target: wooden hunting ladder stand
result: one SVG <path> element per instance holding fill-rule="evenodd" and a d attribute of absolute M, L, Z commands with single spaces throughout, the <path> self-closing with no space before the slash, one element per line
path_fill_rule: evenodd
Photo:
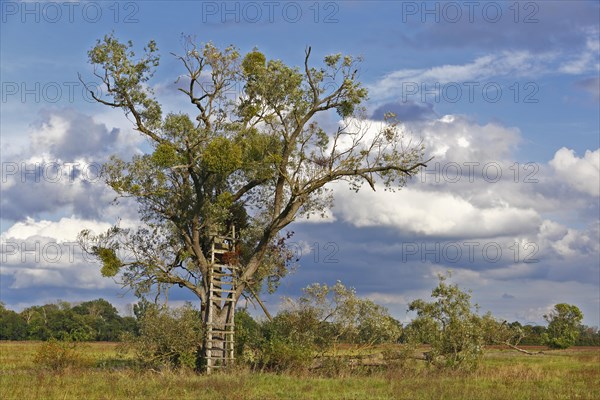
<path fill-rule="evenodd" d="M 225 236 L 216 234 L 211 237 L 210 265 L 209 272 L 208 308 L 206 326 L 207 343 L 206 350 L 206 371 L 209 375 L 213 370 L 234 365 L 234 336 L 235 328 L 234 323 L 235 301 L 234 296 L 239 265 L 236 255 L 236 246 L 237 240 L 235 226 L 229 231 Z M 224 322 L 215 322 L 214 317 L 215 311 L 224 309 L 229 309 Z"/>

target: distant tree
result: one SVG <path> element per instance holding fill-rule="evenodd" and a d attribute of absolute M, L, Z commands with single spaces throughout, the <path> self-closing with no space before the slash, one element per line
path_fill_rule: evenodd
<path fill-rule="evenodd" d="M 35 340 L 64 339 L 80 341 L 118 341 L 123 332 L 135 332 L 137 328 L 137 321 L 132 317 L 121 318 L 114 306 L 104 299 L 99 299 L 91 301 L 87 301 L 72 307 L 69 303 L 63 301 L 52 304 L 48 304 L 41 306 L 34 306 L 24 309 L 19 315 L 24 324 L 26 334 L 24 338 Z"/>
<path fill-rule="evenodd" d="M 518 322 L 509 323 L 506 321 L 502 321 L 495 318 L 489 312 L 480 319 L 485 333 L 485 340 L 486 344 L 499 345 L 504 345 L 523 353 L 530 355 L 540 354 L 544 352 L 531 352 L 520 347 L 524 338 L 527 336 L 526 329 Z"/>
<path fill-rule="evenodd" d="M 580 325 L 583 318 L 583 314 L 577 306 L 564 303 L 560 303 L 555 305 L 553 310 L 548 314 L 543 317 L 548 323 L 547 331 L 543 336 L 544 343 L 552 348 L 563 349 L 567 348 L 575 344 L 580 333 Z"/>
<path fill-rule="evenodd" d="M 433 302 L 427 302 L 421 299 L 409 303 L 409 311 L 415 311 L 418 315 L 407 328 L 409 341 L 431 344 L 431 350 L 426 354 L 426 358 L 430 363 L 439 367 L 464 368 L 475 368 L 478 364 L 482 355 L 486 331 L 484 321 L 476 313 L 470 301 L 471 296 L 456 285 L 446 284 L 447 276 L 438 275 L 439 284 L 432 292 Z"/>
<path fill-rule="evenodd" d="M 12 310 L 7 309 L 4 304 L 0 302 L 0 340 L 22 340 L 27 338 L 27 325 L 23 317 Z"/>
<path fill-rule="evenodd" d="M 123 320 L 114 306 L 104 299 L 95 300 L 84 302 L 72 308 L 72 312 L 78 315 L 85 326 L 89 327 L 92 332 L 92 339 L 98 341 L 117 341 L 123 329 Z"/>
<path fill-rule="evenodd" d="M 527 324 L 522 326 L 523 334 L 523 338 L 521 341 L 521 345 L 534 345 L 539 346 L 544 345 L 542 336 L 546 331 L 546 326 L 536 325 Z"/>
<path fill-rule="evenodd" d="M 600 346 L 600 333 L 597 327 L 592 327 L 584 325 L 580 325 L 579 328 L 580 333 L 576 343 L 576 345 L 581 346 Z"/>
<path fill-rule="evenodd" d="M 386 115 L 386 122 L 366 124 L 363 105 L 368 93 L 358 80 L 358 58 L 338 54 L 326 56 L 319 67 L 311 67 L 308 47 L 301 68 L 291 67 L 278 60 L 270 60 L 256 49 L 242 56 L 234 46 L 220 50 L 211 44 L 199 46 L 187 40 L 184 55 L 177 57 L 183 68 L 180 91 L 195 110 L 191 116 L 185 113 L 164 113 L 147 84 L 159 62 L 156 42 L 150 41 L 141 57 L 135 55 L 132 42 L 122 43 L 110 34 L 88 52 L 95 76 L 103 83 L 103 96 L 91 95 L 101 104 L 122 110 L 132 121 L 135 129 L 149 141 L 150 152 L 127 161 L 114 157 L 105 165 L 104 175 L 108 184 L 118 195 L 137 199 L 143 224 L 137 229 L 128 230 L 117 226 L 98 237 L 85 230 L 80 237 L 81 244 L 101 261 L 103 275 L 119 277 L 138 294 L 178 286 L 191 291 L 200 301 L 203 322 L 211 315 L 214 328 L 223 329 L 231 322 L 236 303 L 241 296 L 256 296 L 264 286 L 273 290 L 286 274 L 293 254 L 286 246 L 287 235 L 282 231 L 298 217 L 325 213 L 333 200 L 328 187 L 333 182 L 345 181 L 356 191 L 365 183 L 374 189 L 378 181 L 389 190 L 399 189 L 425 164 L 422 144 L 407 141 L 392 115 Z M 225 234 L 233 224 L 242 232 L 240 247 L 233 258 L 240 268 L 235 290 L 224 305 L 214 307 L 208 304 L 211 237 L 216 233 Z M 328 132 L 319 116 L 336 111 L 341 123 Z M 202 344 L 203 355 L 209 340 L 205 338 Z M 224 345 L 215 339 L 211 346 Z"/>
<path fill-rule="evenodd" d="M 136 320 L 140 321 L 143 317 L 147 311 L 149 309 L 154 307 L 155 305 L 149 301 L 145 298 L 141 298 L 138 302 L 133 305 L 133 312 L 136 319 Z"/>

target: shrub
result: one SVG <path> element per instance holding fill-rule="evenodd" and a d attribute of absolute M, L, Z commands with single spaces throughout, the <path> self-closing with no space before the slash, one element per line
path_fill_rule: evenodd
<path fill-rule="evenodd" d="M 125 350 L 133 349 L 139 361 L 145 366 L 153 368 L 195 368 L 199 348 L 202 341 L 202 322 L 198 311 L 193 308 L 189 303 L 179 308 L 171 309 L 165 306 L 161 307 L 153 306 L 148 308 L 140 320 L 139 337 L 128 334 L 123 337 L 124 344 L 120 349 Z"/>
<path fill-rule="evenodd" d="M 307 369 L 316 355 L 318 347 L 315 343 L 313 325 L 304 320 L 305 324 L 298 324 L 297 315 L 291 315 L 285 312 L 279 314 L 271 321 L 264 322 L 258 326 L 259 331 L 252 330 L 250 335 L 246 333 L 242 338 L 244 344 L 241 350 L 241 360 L 247 364 L 253 369 L 262 371 L 266 370 L 278 372 L 289 371 L 299 372 Z M 246 329 L 247 325 L 241 328 Z"/>
<path fill-rule="evenodd" d="M 77 342 L 65 340 L 59 340 L 52 338 L 40 346 L 35 355 L 34 361 L 39 367 L 52 370 L 53 371 L 61 371 L 67 368 L 74 367 L 80 367 L 83 363 L 83 358 L 77 347 Z"/>
<path fill-rule="evenodd" d="M 474 369 L 478 364 L 482 355 L 485 342 L 485 329 L 482 319 L 477 314 L 473 312 L 469 294 L 460 290 L 457 285 L 449 285 L 444 281 L 448 278 L 439 274 L 439 284 L 432 292 L 433 302 L 426 302 L 422 300 L 416 300 L 410 303 L 409 310 L 417 312 L 417 318 L 409 325 L 408 340 L 431 344 L 431 351 L 425 354 L 429 363 L 439 367 L 459 369 Z"/>

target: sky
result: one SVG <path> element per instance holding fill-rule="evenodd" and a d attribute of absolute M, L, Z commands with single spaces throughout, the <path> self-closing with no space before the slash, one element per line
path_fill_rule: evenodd
<path fill-rule="evenodd" d="M 213 42 L 217 47 L 235 45 L 244 53 L 256 47 L 270 59 L 280 59 L 290 65 L 302 65 L 306 48 L 312 46 L 311 61 L 317 65 L 328 54 L 341 53 L 363 57 L 359 79 L 370 92 L 366 105 L 369 121 L 376 128 L 387 111 L 395 112 L 403 130 L 422 140 L 432 161 L 399 192 L 386 192 L 381 185 L 355 193 L 339 182 L 331 186 L 335 201 L 326 219 L 298 220 L 292 224 L 293 245 L 301 259 L 297 270 L 283 280 L 277 293 L 264 297 L 271 311 L 276 311 L 283 296 L 300 296 L 302 288 L 314 282 L 333 284 L 338 280 L 389 309 L 393 316 L 405 322 L 411 319 L 406 306 L 411 300 L 428 297 L 440 274 L 452 270 L 452 282 L 472 292 L 472 301 L 501 319 L 539 324 L 555 303 L 570 303 L 581 307 L 586 325 L 600 326 L 600 4 L 596 1 L 484 1 L 460 2 L 361 1 L 129 1 L 19 2 L 1 1 L 0 60 L 1 101 L 0 144 L 2 170 L 0 196 L 0 300 L 14 310 L 61 300 L 76 302 L 104 297 L 125 313 L 137 299 L 111 279 L 100 276 L 99 266 L 75 245 L 76 236 L 83 228 L 101 232 L 120 220 L 136 225 L 136 204 L 126 200 L 113 204 L 115 196 L 98 175 L 99 168 L 113 153 L 126 158 L 145 151 L 144 141 L 122 113 L 92 102 L 77 76 L 96 88 L 87 54 L 99 38 L 112 32 L 122 41 L 132 40 L 137 49 L 154 39 L 163 58 L 150 84 L 166 111 L 191 112 L 174 81 L 184 71 L 173 54 L 183 53 L 182 35 L 192 35 L 198 43 Z M 182 289 L 172 289 L 168 301 L 174 305 L 194 299 Z M 320 121 L 333 130 L 340 122 L 333 114 Z"/>

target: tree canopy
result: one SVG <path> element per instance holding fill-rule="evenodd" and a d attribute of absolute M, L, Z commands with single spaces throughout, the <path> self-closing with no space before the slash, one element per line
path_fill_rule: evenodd
<path fill-rule="evenodd" d="M 90 94 L 101 104 L 123 110 L 137 131 L 147 139 L 152 151 L 125 161 L 113 156 L 103 169 L 106 182 L 119 196 L 136 198 L 142 225 L 135 229 L 125 229 L 117 225 L 107 232 L 96 236 L 85 230 L 80 236 L 80 243 L 102 262 L 102 274 L 116 277 L 141 296 L 156 288 L 160 292 L 177 285 L 193 292 L 203 304 L 207 302 L 210 238 L 217 232 L 227 232 L 232 225 L 240 232 L 241 242 L 232 261 L 241 267 L 232 299 L 268 288 L 273 291 L 294 259 L 285 242 L 291 235 L 282 231 L 298 217 L 325 213 L 333 199 L 328 184 L 344 180 L 357 192 L 365 182 L 374 190 L 377 183 L 391 190 L 401 188 L 423 165 L 424 150 L 421 144 L 406 140 L 391 114 L 383 123 L 366 124 L 363 105 L 368 93 L 358 80 L 360 58 L 338 54 L 326 56 L 319 67 L 310 66 L 310 47 L 305 51 L 303 67 L 291 67 L 254 49 L 243 56 L 234 46 L 220 49 L 211 44 L 197 45 L 185 39 L 184 54 L 176 56 L 185 73 L 177 79 L 178 89 L 192 106 L 193 113 L 164 113 L 149 84 L 159 60 L 157 44 L 150 40 L 140 57 L 135 54 L 132 42 L 122 43 L 112 35 L 107 35 L 88 52 L 95 76 L 104 84 L 104 95 Z M 334 128 L 328 127 L 319 115 L 336 112 L 340 122 Z"/>
<path fill-rule="evenodd" d="M 556 348 L 567 348 L 575 344 L 580 334 L 580 325 L 583 318 L 583 314 L 577 306 L 564 303 L 560 303 L 555 305 L 552 311 L 543 317 L 548 323 L 547 331 L 543 337 L 544 341 L 549 347 Z"/>

